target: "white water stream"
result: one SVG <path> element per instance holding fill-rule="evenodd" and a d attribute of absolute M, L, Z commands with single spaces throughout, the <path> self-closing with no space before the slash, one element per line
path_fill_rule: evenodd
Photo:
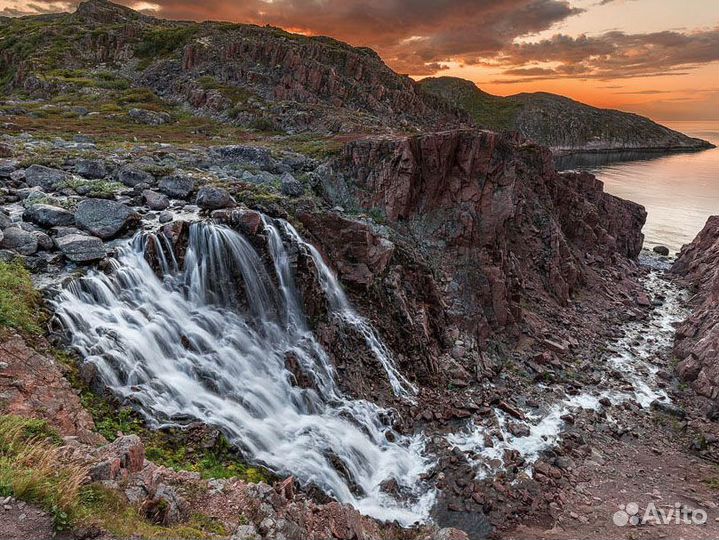
<path fill-rule="evenodd" d="M 544 452 L 560 443 L 565 422 L 561 417 L 579 410 L 598 410 L 601 406 L 599 400 L 606 397 L 615 405 L 632 399 L 646 409 L 655 400 L 670 402 L 667 393 L 657 385 L 657 373 L 659 369 L 652 361 L 655 356 L 671 346 L 674 334 L 674 324 L 688 316 L 681 302 L 683 292 L 673 285 L 662 280 L 656 272 L 651 272 L 644 283 L 650 295 L 663 294 L 665 298 L 662 304 L 654 309 L 648 321 L 631 322 L 624 327 L 625 335 L 611 346 L 605 366 L 622 373 L 626 383 L 617 388 L 617 383 L 606 370 L 601 382 L 577 395 L 567 397 L 551 405 L 542 412 L 535 409 L 523 410 L 525 420 L 513 418 L 499 408 L 494 409 L 494 425 L 484 425 L 471 421 L 465 430 L 447 435 L 448 444 L 466 453 L 473 464 L 478 478 L 485 478 L 502 469 L 505 451 L 517 451 L 525 460 L 527 473 L 531 475 L 531 466 Z M 527 435 L 514 435 L 508 428 L 510 422 L 521 425 L 528 431 Z"/>
<path fill-rule="evenodd" d="M 94 271 L 67 284 L 53 300 L 57 316 L 84 362 L 94 363 L 108 388 L 133 403 L 153 425 L 177 425 L 194 419 L 218 428 L 251 459 L 281 474 L 292 474 L 304 483 L 314 483 L 329 494 L 368 515 L 385 520 L 396 520 L 406 526 L 426 519 L 436 496 L 420 479 L 432 465 L 424 453 L 424 438 L 389 434 L 391 413 L 370 402 L 346 398 L 337 386 L 333 364 L 309 328 L 295 284 L 286 244 L 308 252 L 314 262 L 330 306 L 339 318 L 361 333 L 398 395 L 411 396 L 415 389 L 397 370 L 385 345 L 371 326 L 354 311 L 336 279 L 319 254 L 288 223 L 264 219 L 272 265 L 269 270 L 253 247 L 241 234 L 223 226 L 206 223 L 191 224 L 189 244 L 183 265 L 179 265 L 166 237 L 140 234 L 129 244 L 119 248 L 110 273 Z M 296 359 L 304 375 L 312 380 L 312 388 L 299 388 L 286 364 L 288 356 Z M 160 263 L 162 277 L 157 277 L 144 255 L 151 242 Z M 392 478 L 398 483 L 401 499 L 384 491 L 381 485 Z"/>

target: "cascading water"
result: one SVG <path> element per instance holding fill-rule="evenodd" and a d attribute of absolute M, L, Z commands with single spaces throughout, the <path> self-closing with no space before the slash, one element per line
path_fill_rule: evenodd
<path fill-rule="evenodd" d="M 304 241 L 296 230 L 290 223 L 283 221 L 281 223 L 287 235 L 299 245 L 305 248 L 312 258 L 318 271 L 320 283 L 329 301 L 331 309 L 341 322 L 351 327 L 362 335 L 366 343 L 387 374 L 390 383 L 395 394 L 407 398 L 416 393 L 416 389 L 396 368 L 390 352 L 370 324 L 357 313 L 351 305 L 333 273 L 325 263 L 321 255 L 314 246 Z"/>
<path fill-rule="evenodd" d="M 177 424 L 193 418 L 218 428 L 250 458 L 282 474 L 292 474 L 305 483 L 313 483 L 342 502 L 349 503 L 367 515 L 408 525 L 427 517 L 436 495 L 420 480 L 430 467 L 421 437 L 388 436 L 390 412 L 367 401 L 345 398 L 335 382 L 333 365 L 309 329 L 298 296 L 282 235 L 274 222 L 264 220 L 278 288 L 255 249 L 237 232 L 222 226 L 199 222 L 191 225 L 189 242 L 183 265 L 179 264 L 164 236 L 137 235 L 131 243 L 120 248 L 108 274 L 94 271 L 69 283 L 54 298 L 55 313 L 85 362 L 94 363 L 104 383 L 120 396 L 128 399 L 156 426 Z M 354 312 L 339 285 L 314 248 L 304 242 L 288 223 L 278 222 L 286 237 L 311 253 L 332 308 L 362 333 L 399 393 L 411 392 L 411 386 L 395 369 L 388 352 L 372 328 Z M 309 389 L 297 386 L 286 362 L 291 355 L 311 382 Z M 163 277 L 159 279 L 144 256 L 150 241 Z M 383 490 L 383 484 L 392 478 L 399 485 L 402 501 Z"/>

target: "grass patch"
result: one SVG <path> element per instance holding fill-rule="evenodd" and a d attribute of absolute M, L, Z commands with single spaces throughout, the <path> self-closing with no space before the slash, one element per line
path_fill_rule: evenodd
<path fill-rule="evenodd" d="M 34 289 L 29 273 L 19 260 L 11 262 L 0 262 L 0 326 L 13 329 L 29 335 L 40 335 L 43 331 L 42 327 L 45 317 L 42 306 L 40 293 Z"/>
<path fill-rule="evenodd" d="M 207 516 L 195 515 L 187 523 L 169 527 L 160 526 L 147 520 L 138 509 L 130 505 L 119 493 L 99 484 L 87 484 L 88 466 L 63 461 L 60 446 L 63 440 L 43 421 L 12 416 L 0 416 L 0 496 L 10 496 L 39 506 L 51 514 L 55 530 L 62 531 L 74 528 L 95 526 L 119 538 L 139 537 L 157 539 L 172 539 L 176 538 L 199 539 L 214 535 L 228 534 L 219 522 Z"/>
<path fill-rule="evenodd" d="M 168 28 L 156 28 L 146 32 L 142 39 L 135 48 L 135 53 L 139 58 L 146 59 L 155 59 L 155 58 L 168 55 L 187 44 L 198 33 L 198 28 L 191 26 L 186 27 Z"/>
<path fill-rule="evenodd" d="M 97 180 L 73 178 L 63 182 L 57 186 L 60 188 L 69 188 L 81 195 L 95 198 L 114 199 L 116 193 L 127 188 L 122 183 L 115 182 L 97 179 Z"/>
<path fill-rule="evenodd" d="M 87 475 L 87 467 L 69 464 L 58 466 L 60 459 L 59 446 L 61 439 L 45 422 L 13 416 L 0 416 L 0 496 L 12 496 L 30 503 L 36 504 L 52 514 L 54 525 L 57 530 L 67 530 L 71 525 L 81 487 Z"/>
<path fill-rule="evenodd" d="M 337 139 L 330 137 L 319 137 L 312 135 L 300 135 L 293 137 L 288 137 L 282 141 L 283 145 L 293 152 L 299 153 L 317 159 L 326 159 L 338 155 L 344 147 L 345 143 Z"/>

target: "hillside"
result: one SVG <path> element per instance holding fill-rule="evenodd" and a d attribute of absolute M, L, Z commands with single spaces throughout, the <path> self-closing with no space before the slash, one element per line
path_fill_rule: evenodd
<path fill-rule="evenodd" d="M 426 78 L 419 83 L 428 94 L 443 98 L 453 105 L 467 111 L 480 127 L 495 130 L 516 130 L 528 138 L 560 152 L 580 151 L 599 152 L 618 150 L 692 150 L 712 147 L 710 143 L 683 134 L 665 127 L 639 115 L 615 110 L 592 107 L 559 95 L 547 93 L 523 93 L 506 97 L 494 96 L 483 91 L 470 81 L 451 77 Z"/>
<path fill-rule="evenodd" d="M 212 22 L 200 23 L 170 21 L 153 18 L 102 0 L 92 0 L 81 4 L 75 13 L 11 19 L 0 22 L 0 85 L 38 97 L 57 95 L 106 95 L 114 91 L 138 88 L 147 89 L 164 100 L 239 126 L 292 133 L 307 130 L 337 133 L 379 129 L 390 126 L 394 129 L 413 130 L 457 124 L 458 117 L 438 99 L 420 92 L 412 80 L 389 69 L 374 51 L 364 48 L 355 48 L 327 37 L 306 37 L 270 27 Z"/>

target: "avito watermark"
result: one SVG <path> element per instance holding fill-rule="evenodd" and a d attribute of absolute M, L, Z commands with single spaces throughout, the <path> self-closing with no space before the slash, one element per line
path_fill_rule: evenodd
<path fill-rule="evenodd" d="M 613 521 L 616 526 L 635 526 L 644 523 L 654 523 L 658 525 L 704 525 L 707 521 L 707 512 L 699 508 L 690 508 L 685 506 L 680 503 L 674 503 L 674 506 L 666 507 L 657 506 L 652 502 L 648 503 L 642 515 L 640 513 L 640 508 L 638 503 L 631 502 L 624 505 L 620 505 L 619 510 L 613 514 Z"/>

